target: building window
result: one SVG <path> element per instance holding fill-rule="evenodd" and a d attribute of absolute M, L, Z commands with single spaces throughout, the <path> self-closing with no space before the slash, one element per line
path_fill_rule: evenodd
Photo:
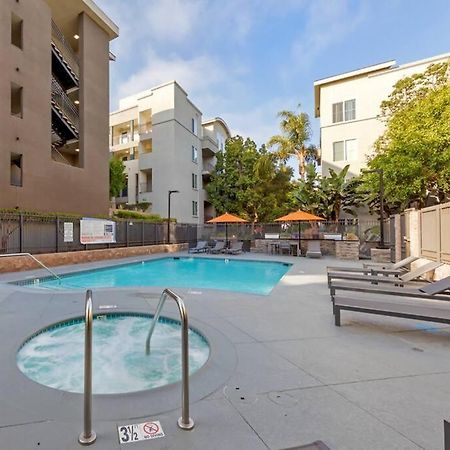
<path fill-rule="evenodd" d="M 350 140 L 342 141 L 338 141 L 333 143 L 333 161 L 353 161 L 357 159 L 357 152 L 356 139 L 352 139 Z"/>
<path fill-rule="evenodd" d="M 23 117 L 22 106 L 23 88 L 15 83 L 11 83 L 11 115 L 22 118 Z"/>
<path fill-rule="evenodd" d="M 197 135 L 198 130 L 197 125 L 197 118 L 192 118 L 191 121 L 191 130 L 193 134 Z"/>
<path fill-rule="evenodd" d="M 19 17 L 13 13 L 12 12 L 11 19 L 11 44 L 21 49 L 23 48 L 22 32 L 23 24 L 23 20 Z"/>
<path fill-rule="evenodd" d="M 198 202 L 196 201 L 192 201 L 192 215 L 196 217 L 198 216 Z"/>
<path fill-rule="evenodd" d="M 355 99 L 351 99 L 353 100 L 348 100 L 344 102 L 345 108 L 344 106 L 345 112 L 345 116 L 344 114 L 345 121 L 354 120 L 356 116 L 355 105 L 356 102 Z"/>
<path fill-rule="evenodd" d="M 332 119 L 333 123 L 342 122 L 343 120 L 343 106 L 342 102 L 338 102 L 340 103 L 334 103 L 332 106 Z"/>
<path fill-rule="evenodd" d="M 197 174 L 192 174 L 192 187 L 193 189 L 197 189 L 198 187 L 198 178 Z"/>
<path fill-rule="evenodd" d="M 195 163 L 199 162 L 198 161 L 198 151 L 196 147 L 194 146 L 192 146 L 192 161 Z"/>
<path fill-rule="evenodd" d="M 356 99 L 351 99 L 344 102 L 334 103 L 332 106 L 332 122 L 335 123 L 346 121 L 355 120 L 356 116 Z"/>
<path fill-rule="evenodd" d="M 21 154 L 11 153 L 10 168 L 10 185 L 12 186 L 16 186 L 21 187 L 22 185 L 22 156 Z"/>

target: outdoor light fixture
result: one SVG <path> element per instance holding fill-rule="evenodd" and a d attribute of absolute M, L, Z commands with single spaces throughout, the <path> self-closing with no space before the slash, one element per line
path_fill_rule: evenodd
<path fill-rule="evenodd" d="M 75 100 L 74 103 L 74 104 L 79 105 L 80 101 L 79 103 L 79 100 Z"/>
<path fill-rule="evenodd" d="M 79 152 L 79 148 L 76 148 L 75 151 L 78 152 Z"/>
<path fill-rule="evenodd" d="M 170 216 L 171 198 L 171 194 L 175 193 L 179 193 L 179 191 L 177 190 L 169 190 L 168 193 L 168 212 L 167 231 L 167 243 L 170 244 Z"/>
<path fill-rule="evenodd" d="M 384 173 L 383 169 L 375 169 L 371 170 L 363 170 L 364 173 L 379 173 L 379 188 L 380 210 L 380 215 L 379 219 L 380 225 L 380 243 L 379 248 L 383 249 L 385 248 L 384 241 Z"/>
<path fill-rule="evenodd" d="M 77 40 L 81 37 L 77 34 L 76 33 L 73 37 Z"/>

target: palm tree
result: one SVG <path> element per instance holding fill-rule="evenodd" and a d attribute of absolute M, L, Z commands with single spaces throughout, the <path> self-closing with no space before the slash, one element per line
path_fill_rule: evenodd
<path fill-rule="evenodd" d="M 281 118 L 280 127 L 283 134 L 273 136 L 268 143 L 269 147 L 277 146 L 276 155 L 285 162 L 291 155 L 297 158 L 299 166 L 299 174 L 301 179 L 305 179 L 306 164 L 319 160 L 319 152 L 316 146 L 312 145 L 307 146 L 306 144 L 311 138 L 311 131 L 310 120 L 308 114 L 300 111 L 297 115 L 294 111 L 280 111 L 277 116 Z M 302 106 L 299 103 L 298 108 Z"/>

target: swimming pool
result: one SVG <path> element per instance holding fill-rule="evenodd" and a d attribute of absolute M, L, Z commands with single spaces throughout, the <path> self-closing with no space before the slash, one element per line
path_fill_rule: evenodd
<path fill-rule="evenodd" d="M 181 337 L 180 324 L 173 320 L 161 318 L 156 325 L 152 339 L 151 353 L 147 356 L 145 352 L 145 343 L 152 317 L 148 315 L 127 313 L 98 316 L 94 319 L 93 334 L 93 393 L 98 394 L 110 394 L 135 392 L 154 388 L 179 381 L 181 377 Z M 40 331 L 24 343 L 17 355 L 17 366 L 29 378 L 41 384 L 66 391 L 79 393 L 83 392 L 84 346 L 84 320 L 77 319 L 53 326 Z M 189 370 L 191 374 L 204 365 L 209 356 L 209 346 L 205 338 L 190 328 L 189 333 Z"/>
<path fill-rule="evenodd" d="M 290 264 L 278 262 L 254 261 L 246 261 L 233 259 L 200 258 L 184 257 L 170 257 L 127 264 L 63 275 L 61 281 L 48 277 L 16 282 L 17 284 L 35 287 L 58 289 L 74 289 L 119 287 L 153 286 L 194 288 L 217 289 L 265 295 L 269 294 L 273 288 L 290 268 Z"/>

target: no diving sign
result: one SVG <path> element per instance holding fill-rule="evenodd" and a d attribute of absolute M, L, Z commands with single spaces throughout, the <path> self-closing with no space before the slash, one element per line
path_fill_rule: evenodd
<path fill-rule="evenodd" d="M 120 444 L 124 443 L 128 443 L 151 439 L 159 438 L 165 436 L 164 432 L 159 421 L 152 422 L 148 422 L 137 424 L 124 425 L 118 426 L 119 440 Z"/>

